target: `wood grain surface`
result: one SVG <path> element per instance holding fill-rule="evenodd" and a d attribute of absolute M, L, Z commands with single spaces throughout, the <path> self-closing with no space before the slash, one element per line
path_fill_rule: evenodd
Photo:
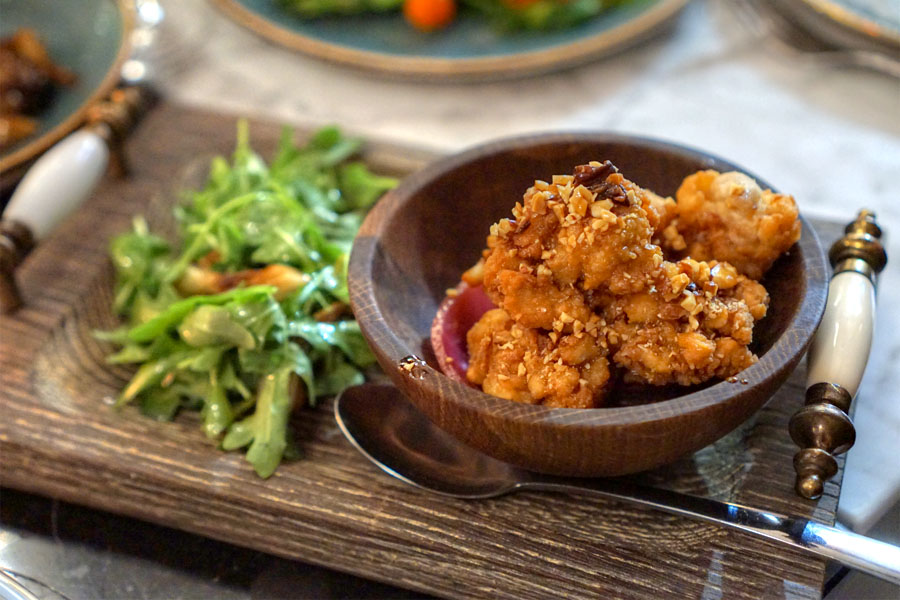
<path fill-rule="evenodd" d="M 105 249 L 110 236 L 128 227 L 132 215 L 152 210 L 153 199 L 171 197 L 172 186 L 194 156 L 232 150 L 236 119 L 163 104 L 153 111 L 128 143 L 134 171 L 127 180 L 108 181 L 94 198 L 25 261 L 19 277 L 26 306 L 13 316 L 0 316 L 0 484 L 139 518 L 275 554 L 446 597 L 524 598 L 589 597 L 815 598 L 821 596 L 825 561 L 713 526 L 620 503 L 553 494 L 524 494 L 484 501 L 462 501 L 425 494 L 377 471 L 344 440 L 332 418 L 330 402 L 300 413 L 294 421 L 304 458 L 282 466 L 270 480 L 259 480 L 240 454 L 221 452 L 205 439 L 193 415 L 182 415 L 175 423 L 160 423 L 141 416 L 134 406 L 115 411 L 108 403 L 128 377 L 128 369 L 106 367 L 102 360 L 109 348 L 91 338 L 90 330 L 114 323 L 108 311 L 111 277 Z M 793 494 L 792 446 L 786 421 L 802 402 L 802 376 L 796 372 L 761 411 L 724 439 L 675 464 L 635 477 L 649 483 L 833 523 L 840 486 L 840 475 L 827 484 L 824 496 L 814 503 Z M 377 167 L 401 173 L 417 168 L 427 156 L 409 149 L 370 145 L 369 158 Z M 252 140 L 265 153 L 273 148 L 280 127 L 256 122 L 251 128 Z M 816 224 L 826 241 L 836 236 L 838 227 Z"/>

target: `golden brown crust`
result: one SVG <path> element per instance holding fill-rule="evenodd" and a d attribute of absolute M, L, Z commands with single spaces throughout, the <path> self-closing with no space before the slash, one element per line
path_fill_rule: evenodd
<path fill-rule="evenodd" d="M 750 279 L 760 280 L 777 258 L 799 240 L 801 229 L 796 203 L 791 196 L 761 189 L 755 181 L 744 174 L 733 172 L 721 173 L 709 169 L 686 177 L 676 194 L 677 203 L 674 217 L 660 232 L 659 239 L 664 249 L 699 260 L 717 260 L 729 262 Z"/>
<path fill-rule="evenodd" d="M 612 360 L 619 366 L 625 368 L 629 379 L 659 385 L 674 383 L 689 385 L 701 383 L 715 377 L 723 378 L 733 375 L 757 360 L 749 349 L 755 317 L 753 310 L 764 314 L 768 299 L 762 286 L 752 281 L 762 292 L 746 284 L 749 280 L 737 274 L 730 265 L 722 264 L 710 269 L 708 263 L 686 259 L 676 263 L 664 262 L 655 287 L 657 292 L 618 297 L 605 308 L 604 316 L 609 325 L 608 339 L 616 350 Z M 744 294 L 753 299 L 753 309 L 745 302 Z"/>
<path fill-rule="evenodd" d="M 609 162 L 577 166 L 574 176 L 555 176 L 551 183 L 536 181 L 513 210 L 514 219 L 505 219 L 492 226 L 483 259 L 464 276 L 468 284 L 481 284 L 498 309 L 489 312 L 469 331 L 467 340 L 471 359 L 467 377 L 486 392 L 516 401 L 558 406 L 584 407 L 601 405 L 609 389 L 611 362 L 630 379 L 652 384 L 697 384 L 714 377 L 730 377 L 757 360 L 749 349 L 754 322 L 764 316 L 769 300 L 764 288 L 725 262 L 705 262 L 688 258 L 675 262 L 666 261 L 660 246 L 651 242 L 682 216 L 674 202 L 643 189 L 621 176 Z"/>
<path fill-rule="evenodd" d="M 604 350 L 587 336 L 566 335 L 520 326 L 502 308 L 486 312 L 467 334 L 470 359 L 467 375 L 468 380 L 481 386 L 486 393 L 515 401 L 561 407 L 588 408 L 602 405 L 610 373 Z"/>

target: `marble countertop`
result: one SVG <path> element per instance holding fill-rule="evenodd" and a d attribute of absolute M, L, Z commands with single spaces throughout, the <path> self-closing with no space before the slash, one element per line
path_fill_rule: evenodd
<path fill-rule="evenodd" d="M 701 148 L 732 160 L 795 196 L 804 214 L 848 222 L 862 206 L 875 210 L 887 236 L 887 253 L 894 258 L 880 278 L 876 333 L 870 361 L 856 404 L 857 443 L 848 455 L 839 514 L 841 522 L 857 531 L 867 531 L 900 497 L 900 467 L 889 468 L 900 454 L 900 370 L 893 368 L 900 360 L 900 253 L 900 208 L 897 179 L 900 168 L 900 80 L 869 71 L 836 67 L 783 49 L 757 28 L 730 2 L 708 0 L 691 2 L 668 30 L 651 41 L 589 65 L 541 76 L 501 82 L 451 84 L 396 81 L 313 59 L 272 44 L 239 27 L 206 2 L 162 3 L 168 15 L 159 33 L 164 43 L 157 48 L 155 82 L 168 97 L 189 104 L 301 124 L 335 123 L 362 135 L 448 153 L 503 136 L 553 130 L 600 130 L 648 136 Z"/>

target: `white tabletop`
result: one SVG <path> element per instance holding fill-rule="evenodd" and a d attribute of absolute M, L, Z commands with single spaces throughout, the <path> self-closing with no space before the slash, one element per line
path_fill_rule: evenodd
<path fill-rule="evenodd" d="M 900 80 L 864 70 L 836 67 L 780 50 L 738 15 L 733 2 L 711 0 L 691 2 L 668 32 L 636 48 L 579 68 L 507 82 L 460 84 L 400 82 L 329 64 L 270 44 L 231 22 L 207 2 L 162 2 L 167 12 L 157 86 L 169 97 L 185 103 L 299 124 L 336 123 L 358 134 L 449 152 L 505 135 L 550 130 L 604 130 L 655 137 L 701 148 L 744 166 L 797 198 L 803 214 L 850 221 L 861 206 L 875 210 L 888 236 L 887 249 L 892 260 L 880 280 L 876 334 L 870 362 L 856 404 L 857 443 L 848 455 L 838 520 L 857 531 L 866 531 L 900 499 L 900 338 L 900 189 Z"/>

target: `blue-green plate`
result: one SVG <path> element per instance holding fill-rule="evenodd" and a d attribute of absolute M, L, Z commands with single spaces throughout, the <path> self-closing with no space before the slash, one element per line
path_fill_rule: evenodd
<path fill-rule="evenodd" d="M 284 9 L 277 0 L 213 0 L 219 8 L 240 24 L 276 43 L 328 60 L 393 75 L 433 79 L 492 79 L 533 74 L 583 62 L 644 39 L 677 14 L 689 0 L 635 0 L 611 9 L 580 25 L 560 31 L 503 33 L 493 29 L 486 20 L 475 15 L 462 14 L 446 29 L 428 34 L 415 30 L 398 14 L 350 16 L 305 20 Z"/>
<path fill-rule="evenodd" d="M 900 58 L 900 0 L 781 0 L 779 7 L 790 12 L 797 22 L 804 26 L 813 34 L 837 46 L 882 51 Z"/>
<path fill-rule="evenodd" d="M 89 107 L 109 93 L 118 81 L 120 68 L 127 56 L 128 36 L 133 21 L 132 8 L 123 0 L 0 0 L 0 35 L 7 36 L 20 27 L 33 27 L 38 33 L 54 61 L 75 73 L 79 79 L 73 86 L 60 88 L 52 104 L 38 117 L 39 125 L 36 133 L 4 150 L 0 156 L 0 171 L 6 175 L 16 171 L 82 123 Z"/>

